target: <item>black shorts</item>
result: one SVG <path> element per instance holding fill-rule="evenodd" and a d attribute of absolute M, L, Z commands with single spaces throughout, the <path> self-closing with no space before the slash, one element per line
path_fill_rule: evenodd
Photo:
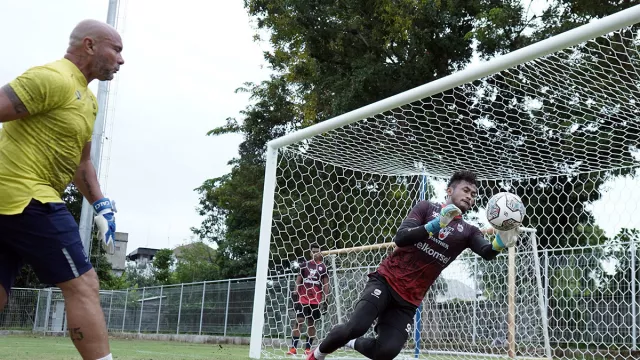
<path fill-rule="evenodd" d="M 315 320 L 319 320 L 321 317 L 321 311 L 318 304 L 303 304 L 296 302 L 294 306 L 294 309 L 296 313 L 296 318 L 312 318 Z"/>
<path fill-rule="evenodd" d="M 359 301 L 367 301 L 374 305 L 378 310 L 378 318 L 374 330 L 377 334 L 379 326 L 387 326 L 392 327 L 400 331 L 406 336 L 404 340 L 408 339 L 412 332 L 417 306 L 406 301 L 387 283 L 383 276 L 375 273 L 371 274 Z"/>

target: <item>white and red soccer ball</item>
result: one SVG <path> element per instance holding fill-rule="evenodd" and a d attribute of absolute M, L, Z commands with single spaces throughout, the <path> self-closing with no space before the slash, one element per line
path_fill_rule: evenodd
<path fill-rule="evenodd" d="M 525 207 L 520 197 L 512 193 L 506 192 L 501 192 L 491 197 L 486 208 L 486 215 L 489 222 L 495 229 L 505 231 L 513 229 L 522 225 L 526 212 Z"/>

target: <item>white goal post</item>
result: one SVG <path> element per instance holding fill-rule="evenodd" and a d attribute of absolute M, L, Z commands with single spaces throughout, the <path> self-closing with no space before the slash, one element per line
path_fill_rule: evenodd
<path fill-rule="evenodd" d="M 416 177 L 427 177 L 430 187 L 428 199 L 441 201 L 442 182 L 456 170 L 464 168 L 475 171 L 488 196 L 502 189 L 517 189 L 528 194 L 531 201 L 554 201 L 538 188 L 520 188 L 523 179 L 576 178 L 586 183 L 579 175 L 637 166 L 611 156 L 594 163 L 584 163 L 584 152 L 611 151 L 607 144 L 590 145 L 591 137 L 573 134 L 571 120 L 575 117 L 587 125 L 598 127 L 596 105 L 601 113 L 612 101 L 629 104 L 637 92 L 636 75 L 629 75 L 629 69 L 640 70 L 638 55 L 640 36 L 628 28 L 640 21 L 640 9 L 638 5 L 432 82 L 268 142 L 251 334 L 250 358 L 283 358 L 289 340 L 290 324 L 283 320 L 291 308 L 288 297 L 292 272 L 290 263 L 307 254 L 310 241 L 329 246 L 332 291 L 342 283 L 352 287 L 362 281 L 361 275 L 378 265 L 397 226 L 424 190 Z M 427 331 L 439 339 L 437 343 L 416 343 L 417 352 L 408 356 L 449 353 L 464 349 L 480 359 L 496 356 L 511 358 L 551 358 L 553 350 L 547 315 L 547 283 L 550 276 L 540 269 L 551 265 L 549 258 L 541 264 L 537 234 L 544 233 L 545 244 L 558 237 L 550 229 L 527 229 L 527 242 L 508 252 L 508 275 L 503 282 L 508 294 L 501 293 L 502 285 L 483 289 L 486 301 L 479 305 L 479 300 L 431 299 L 434 311 L 422 314 L 460 314 L 478 314 L 480 307 L 491 316 L 478 319 L 471 330 L 446 328 L 453 320 L 439 318 Z M 598 67 L 621 51 L 626 55 L 623 65 L 611 61 L 606 72 L 626 74 L 610 84 L 588 84 L 595 80 L 584 70 Z M 563 130 L 560 136 L 570 136 L 574 148 L 551 151 L 552 145 L 531 146 L 547 132 Z M 478 262 L 469 257 L 460 258 L 459 268 L 484 266 L 483 276 L 493 279 L 504 270 L 504 262 Z M 328 329 L 347 316 L 348 304 L 331 305 L 332 322 L 323 318 L 316 345 Z M 508 309 L 507 350 L 498 343 L 488 344 L 492 331 L 500 333 L 505 305 Z M 479 133 L 508 140 L 509 157 L 493 156 L 491 139 Z M 503 114 L 510 111 L 526 118 L 528 128 L 512 132 L 519 124 Z M 450 163 L 441 155 L 459 147 L 465 158 Z M 479 105 L 484 101 L 496 101 L 502 108 L 493 112 Z M 526 289 L 519 290 L 517 274 L 531 270 L 520 277 L 526 280 Z M 458 335 L 470 336 L 461 347 L 454 343 Z M 624 111 L 619 109 L 615 107 L 606 114 L 612 116 Z M 487 279 L 470 279 L 477 284 L 489 284 Z M 615 97 L 603 91 L 617 86 Z M 471 221 L 483 224 L 479 211 Z M 526 323 L 517 324 L 516 313 L 521 314 Z M 539 113 L 552 104 L 553 113 Z M 543 215 L 529 215 L 536 224 Z M 451 139 L 449 135 L 455 131 L 463 136 Z M 505 92 L 512 96 L 508 101 L 500 98 Z M 339 249 L 351 249 L 352 258 Z M 517 334 L 528 326 L 532 330 L 525 334 Z M 569 73 L 553 73 L 555 67 Z M 577 224 L 556 224 L 572 228 Z M 508 305 L 496 299 L 508 298 Z M 466 121 L 472 113 L 474 121 Z M 420 163 L 431 160 L 429 166 Z"/>

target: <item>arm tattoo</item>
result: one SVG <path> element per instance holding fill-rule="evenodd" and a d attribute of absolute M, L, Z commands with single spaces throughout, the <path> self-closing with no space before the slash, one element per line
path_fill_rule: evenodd
<path fill-rule="evenodd" d="M 94 196 L 92 187 L 87 177 L 87 171 L 88 170 L 84 169 L 82 171 L 82 180 L 84 184 L 86 187 L 87 192 L 86 197 L 91 198 Z"/>
<path fill-rule="evenodd" d="M 69 328 L 69 331 L 70 337 L 72 340 L 73 341 L 80 341 L 84 339 L 84 336 L 79 327 L 77 328 Z"/>
<path fill-rule="evenodd" d="M 14 110 L 16 114 L 20 114 L 27 113 L 28 111 L 26 107 L 20 99 L 12 88 L 7 84 L 8 85 L 4 85 L 1 89 L 6 95 L 10 101 L 13 106 Z"/>

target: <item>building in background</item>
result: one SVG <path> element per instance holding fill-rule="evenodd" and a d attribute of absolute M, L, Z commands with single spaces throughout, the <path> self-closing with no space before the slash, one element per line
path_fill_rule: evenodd
<path fill-rule="evenodd" d="M 140 268 L 146 267 L 150 263 L 152 262 L 155 255 L 159 249 L 149 248 L 145 248 L 141 247 L 136 249 L 130 253 L 126 256 L 126 260 L 135 262 L 137 267 Z"/>
<path fill-rule="evenodd" d="M 116 232 L 114 238 L 114 253 L 110 255 L 107 251 L 106 257 L 111 265 L 112 271 L 116 276 L 121 276 L 125 269 L 127 255 L 128 233 L 122 232 Z"/>

